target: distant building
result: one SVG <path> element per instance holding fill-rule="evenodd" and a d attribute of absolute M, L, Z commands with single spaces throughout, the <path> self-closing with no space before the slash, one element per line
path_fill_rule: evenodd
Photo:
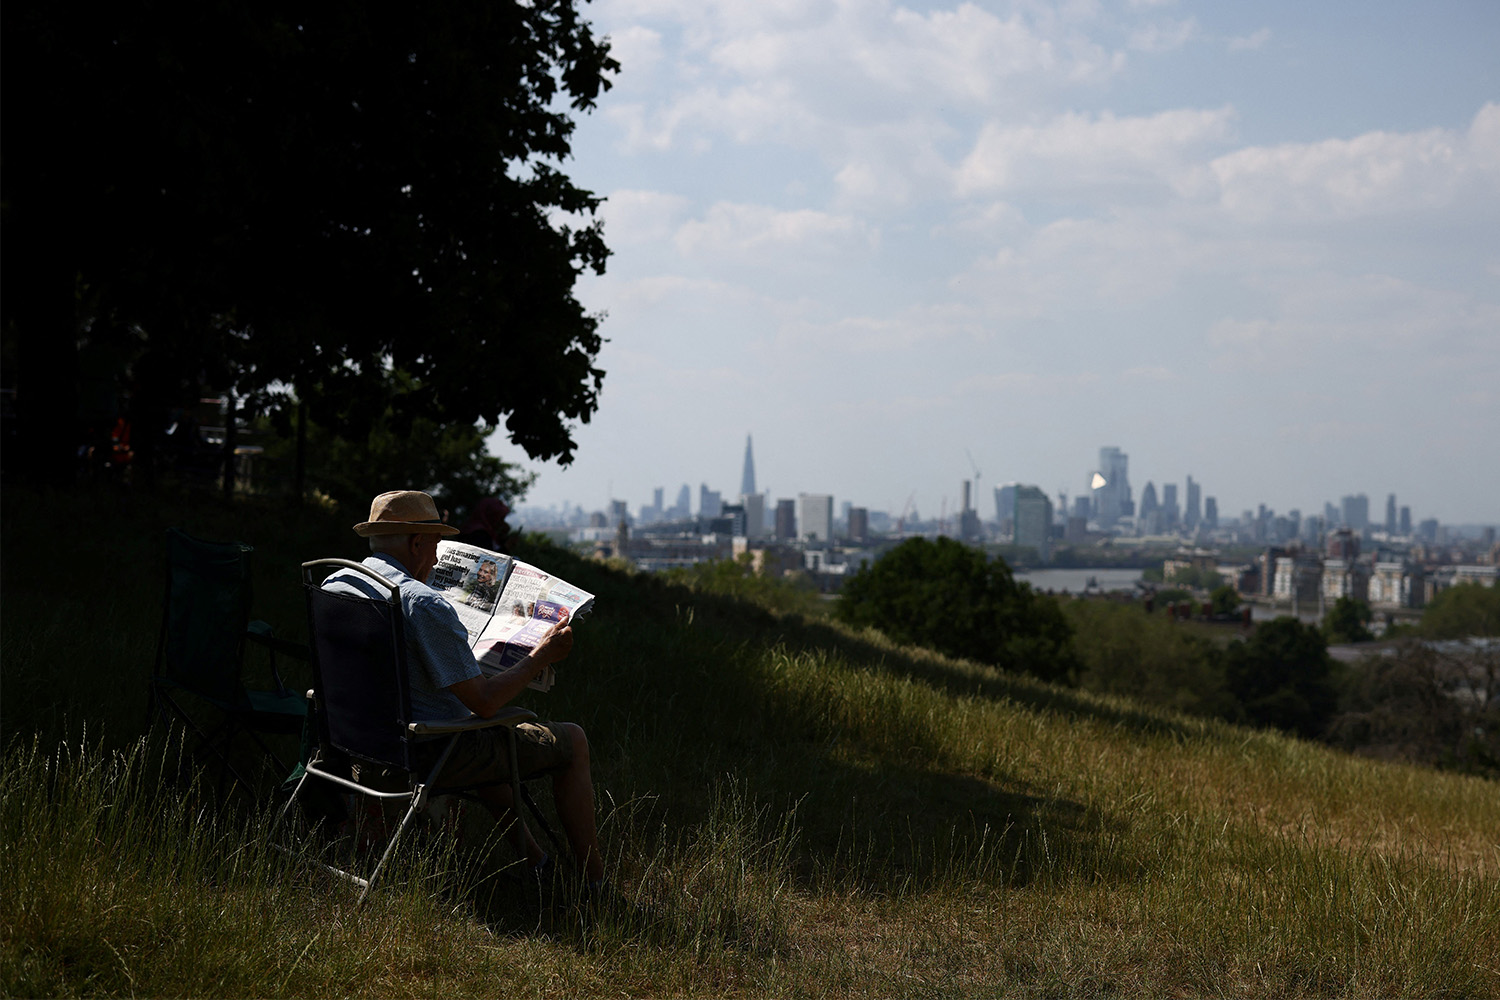
<path fill-rule="evenodd" d="M 704 518 L 714 518 L 719 516 L 722 503 L 721 495 L 719 491 L 709 489 L 705 484 L 701 484 L 699 494 L 700 499 L 699 506 L 699 517 Z"/>
<path fill-rule="evenodd" d="M 798 499 L 798 537 L 806 541 L 827 543 L 833 539 L 833 499 L 831 495 L 801 493 Z"/>
<path fill-rule="evenodd" d="M 1014 507 L 1015 495 L 1018 484 L 1013 482 L 994 488 L 994 494 L 996 509 L 996 520 L 1001 538 L 1012 538 L 1014 531 Z"/>
<path fill-rule="evenodd" d="M 1412 564 L 1403 559 L 1376 560 L 1368 584 L 1368 600 L 1371 607 L 1412 608 L 1421 607 L 1425 593 L 1422 568 Z"/>
<path fill-rule="evenodd" d="M 1385 521 L 1384 527 L 1387 534 L 1395 534 L 1397 530 L 1398 520 L 1396 497 L 1393 493 L 1388 495 L 1386 504 Z"/>
<path fill-rule="evenodd" d="M 1369 582 L 1371 574 L 1368 564 L 1354 559 L 1330 558 L 1323 563 L 1322 593 L 1326 603 L 1330 604 L 1342 597 L 1348 597 L 1355 600 L 1369 602 Z"/>
<path fill-rule="evenodd" d="M 1201 486 L 1189 475 L 1186 479 L 1186 506 L 1183 517 L 1183 523 L 1188 530 L 1192 531 L 1197 528 L 1201 520 L 1200 507 Z"/>
<path fill-rule="evenodd" d="M 780 541 L 791 541 L 797 539 L 797 528 L 796 501 L 789 499 L 778 499 L 775 517 L 775 538 Z"/>
<path fill-rule="evenodd" d="M 1216 497 L 1209 496 L 1204 500 L 1204 527 L 1210 531 L 1217 530 L 1219 524 L 1218 509 Z"/>
<path fill-rule="evenodd" d="M 612 527 L 616 527 L 622 524 L 628 524 L 629 518 L 627 507 L 627 502 L 623 500 L 610 500 L 609 522 L 607 526 Z"/>
<path fill-rule="evenodd" d="M 1272 599 L 1313 607 L 1318 603 L 1318 591 L 1324 568 L 1314 555 L 1294 554 L 1276 557 L 1271 590 Z"/>
<path fill-rule="evenodd" d="M 1366 494 L 1358 494 L 1343 497 L 1341 503 L 1342 523 L 1347 527 L 1357 532 L 1364 532 L 1369 526 L 1369 502 Z"/>
<path fill-rule="evenodd" d="M 679 490 L 676 502 L 670 512 L 670 520 L 686 520 L 691 513 L 690 499 L 691 495 L 689 486 L 684 483 Z"/>
<path fill-rule="evenodd" d="M 1015 526 L 1015 545 L 1035 548 L 1041 559 L 1045 561 L 1050 557 L 1050 542 L 1052 519 L 1052 503 L 1043 490 L 1034 486 L 1020 486 L 1016 488 L 1014 520 Z"/>
<path fill-rule="evenodd" d="M 1169 531 L 1175 530 L 1180 522 L 1180 511 L 1177 495 L 1177 485 L 1173 483 L 1163 484 L 1161 506 L 1163 518 L 1163 525 Z"/>
<path fill-rule="evenodd" d="M 1403 536 L 1410 536 L 1412 532 L 1412 523 L 1410 507 L 1404 505 L 1400 507 L 1399 520 L 1399 533 Z"/>
<path fill-rule="evenodd" d="M 960 515 L 959 535 L 962 540 L 969 541 L 976 541 L 981 539 L 983 532 L 978 513 L 972 508 L 971 487 L 971 480 L 965 479 L 962 485 L 962 492 L 963 502 Z"/>
<path fill-rule="evenodd" d="M 717 534 L 728 534 L 734 537 L 747 537 L 747 522 L 745 506 L 739 504 L 722 504 L 719 516 L 710 520 L 710 531 Z"/>
<path fill-rule="evenodd" d="M 756 484 L 751 435 L 747 434 L 743 465 L 740 494 L 744 496 L 756 494 Z"/>
<path fill-rule="evenodd" d="M 1104 483 L 1093 492 L 1100 527 L 1110 529 L 1123 517 L 1134 516 L 1135 511 L 1128 479 L 1128 456 L 1117 447 L 1108 446 L 1100 449 L 1098 473 L 1104 478 Z"/>
<path fill-rule="evenodd" d="M 869 512 L 866 507 L 850 507 L 848 518 L 848 536 L 852 541 L 862 543 L 869 541 Z"/>
<path fill-rule="evenodd" d="M 1326 553 L 1328 557 L 1351 562 L 1358 558 L 1360 550 L 1360 537 L 1353 528 L 1342 528 L 1328 535 L 1326 546 Z"/>
<path fill-rule="evenodd" d="M 752 540 L 762 539 L 766 534 L 766 495 L 754 492 L 740 496 L 740 503 L 743 507 L 745 512 L 745 535 Z"/>

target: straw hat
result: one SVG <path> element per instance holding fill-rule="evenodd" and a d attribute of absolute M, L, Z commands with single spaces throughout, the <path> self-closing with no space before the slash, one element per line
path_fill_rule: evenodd
<path fill-rule="evenodd" d="M 382 494 L 373 500 L 368 521 L 354 525 L 355 532 L 362 537 L 399 534 L 432 533 L 451 536 L 459 533 L 458 528 L 442 523 L 433 499 L 427 494 L 419 491 L 394 491 Z"/>

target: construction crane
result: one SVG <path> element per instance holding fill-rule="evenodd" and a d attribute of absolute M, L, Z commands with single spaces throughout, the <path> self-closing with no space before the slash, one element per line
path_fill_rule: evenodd
<path fill-rule="evenodd" d="M 913 491 L 906 503 L 898 520 L 897 527 L 897 534 L 901 537 L 905 537 L 905 522 L 906 518 L 911 511 L 913 507 L 915 496 L 915 491 Z"/>
<path fill-rule="evenodd" d="M 975 508 L 977 509 L 979 505 L 980 489 L 980 479 L 982 474 L 974 460 L 970 451 L 966 448 L 966 454 L 973 470 L 974 488 L 973 494 Z"/>

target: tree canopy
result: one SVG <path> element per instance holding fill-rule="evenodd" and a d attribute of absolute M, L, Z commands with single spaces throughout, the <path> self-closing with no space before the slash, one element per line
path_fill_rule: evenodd
<path fill-rule="evenodd" d="M 1323 635 L 1330 644 L 1366 642 L 1374 638 L 1367 626 L 1373 616 L 1367 603 L 1349 596 L 1341 596 L 1325 614 L 1321 624 Z"/>
<path fill-rule="evenodd" d="M 1005 561 L 945 537 L 931 541 L 919 537 L 906 540 L 846 581 L 838 606 L 839 617 L 851 624 L 876 627 L 897 642 L 921 645 L 946 653 L 1055 681 L 1071 680 L 1076 668 L 1070 628 L 1055 601 L 1033 592 L 1029 585 L 1016 582 Z"/>
<path fill-rule="evenodd" d="M 1452 639 L 1473 637 L 1500 636 L 1500 586 L 1486 586 L 1476 583 L 1465 583 L 1442 590 L 1423 612 L 1420 627 L 1422 635 L 1436 639 Z"/>
<path fill-rule="evenodd" d="M 1232 643 L 1224 653 L 1225 681 L 1230 692 L 1239 702 L 1249 723 L 1280 728 L 1311 738 L 1322 733 L 1337 708 L 1337 686 L 1323 636 L 1316 626 L 1304 625 L 1292 617 L 1282 617 L 1259 624 L 1250 640 Z"/>
<path fill-rule="evenodd" d="M 599 317 L 585 312 L 572 290 L 584 268 L 602 272 L 608 254 L 595 213 L 600 200 L 561 173 L 574 125 L 568 113 L 589 110 L 618 67 L 571 0 L 480 2 L 394 7 L 353 2 L 241 4 L 223 0 L 176 6 L 129 0 L 107 5 L 19 0 L 4 7 L 5 81 L 4 207 L 7 365 L 21 405 L 64 407 L 77 397 L 77 348 L 102 348 L 125 362 L 121 382 L 138 404 L 213 386 L 235 389 L 252 407 L 276 412 L 295 395 L 322 426 L 356 434 L 388 412 L 394 421 L 500 425 L 532 457 L 572 459 L 572 422 L 590 419 L 601 387 Z"/>

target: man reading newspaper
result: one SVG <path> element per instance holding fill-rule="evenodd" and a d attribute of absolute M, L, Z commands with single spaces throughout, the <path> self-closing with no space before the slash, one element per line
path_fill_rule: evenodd
<path fill-rule="evenodd" d="M 436 564 L 438 540 L 458 530 L 441 522 L 433 498 L 420 491 L 387 492 L 373 499 L 368 520 L 353 527 L 356 533 L 368 539 L 371 554 L 362 564 L 399 586 L 405 621 L 412 709 L 416 718 L 441 719 L 475 714 L 489 718 L 514 699 L 544 670 L 567 656 L 572 646 L 572 629 L 566 620 L 555 623 L 526 656 L 498 671 L 482 671 L 469 644 L 468 634 L 452 604 L 425 582 Z M 550 773 L 558 815 L 571 847 L 591 887 L 597 888 L 604 875 L 597 837 L 588 743 L 583 729 L 574 723 L 541 722 L 520 724 L 516 732 L 519 770 L 523 778 Z M 502 727 L 463 733 L 438 780 L 445 784 L 475 784 L 509 778 L 508 740 Z M 348 569 L 331 574 L 322 586 L 331 592 L 381 598 L 374 585 Z M 499 821 L 508 822 L 514 799 L 509 785 L 489 785 L 478 792 Z M 544 867 L 550 860 L 528 832 L 525 850 L 532 864 Z M 437 761 L 435 749 L 427 767 Z"/>

